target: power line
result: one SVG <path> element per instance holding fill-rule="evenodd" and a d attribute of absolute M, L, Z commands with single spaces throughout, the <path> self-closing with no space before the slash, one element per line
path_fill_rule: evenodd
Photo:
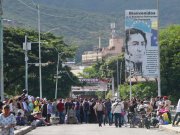
<path fill-rule="evenodd" d="M 36 7 L 37 4 L 33 1 L 35 0 L 31 0 L 34 6 L 35 5 Z"/>
<path fill-rule="evenodd" d="M 19 2 L 32 10 L 37 11 L 37 9 L 32 7 L 28 5 L 24 2 L 20 0 L 16 0 Z"/>
<path fill-rule="evenodd" d="M 76 18 L 74 17 L 69 17 L 59 16 L 51 14 L 45 13 L 41 11 L 41 14 L 44 15 L 58 18 Z M 30 6 L 21 0 L 16 0 L 19 2 L 29 8 L 34 11 L 37 11 L 37 9 Z M 32 2 L 35 4 L 35 2 L 33 0 Z"/>
<path fill-rule="evenodd" d="M 73 79 L 70 75 L 66 68 L 67 67 L 64 68 L 66 73 L 71 81 L 75 83 L 79 83 L 78 82 L 73 80 Z"/>

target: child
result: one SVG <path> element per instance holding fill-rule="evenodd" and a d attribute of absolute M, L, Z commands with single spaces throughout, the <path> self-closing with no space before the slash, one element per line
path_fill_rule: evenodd
<path fill-rule="evenodd" d="M 20 126 L 24 126 L 25 124 L 24 118 L 21 116 L 21 112 L 18 112 L 17 116 L 16 117 L 16 121 L 17 123 L 16 124 Z"/>
<path fill-rule="evenodd" d="M 162 115 L 161 115 L 158 117 L 159 125 L 163 125 L 164 123 L 164 121 Z"/>
<path fill-rule="evenodd" d="M 159 122 L 156 116 L 156 114 L 152 114 L 151 122 L 152 126 L 157 127 L 158 127 L 158 124 Z"/>

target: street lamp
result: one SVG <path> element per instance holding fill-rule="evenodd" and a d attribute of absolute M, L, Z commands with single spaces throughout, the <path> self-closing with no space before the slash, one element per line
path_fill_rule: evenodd
<path fill-rule="evenodd" d="M 40 31 L 41 33 L 40 20 L 40 14 L 39 3 L 38 2 L 36 3 L 32 0 L 33 4 L 36 6 L 38 14 L 38 37 L 39 51 L 39 83 L 40 87 L 39 85 L 40 89 L 40 98 L 42 98 L 42 77 L 41 66 L 42 68 L 41 61 L 41 37 L 40 33 L 41 35 Z"/>
<path fill-rule="evenodd" d="M 38 13 L 38 35 L 39 39 L 38 37 L 39 41 L 39 76 L 40 90 L 40 98 L 42 98 L 42 75 L 41 66 L 42 68 L 41 61 L 41 41 L 40 28 L 40 15 L 39 4 L 37 5 Z"/>
<path fill-rule="evenodd" d="M 40 33 L 41 35 L 40 31 L 41 33 L 40 24 L 40 15 L 39 4 L 38 3 L 36 4 L 34 3 L 37 9 L 38 15 L 38 37 L 39 51 L 39 80 L 40 94 L 40 98 L 42 98 L 42 75 L 41 66 L 42 68 L 41 61 L 41 37 Z"/>
<path fill-rule="evenodd" d="M 2 8 L 2 0 L 0 0 L 0 89 L 1 101 L 5 100 L 4 99 L 4 81 L 3 66 L 3 28 L 2 19 L 3 21 L 2 17 L 3 13 Z"/>

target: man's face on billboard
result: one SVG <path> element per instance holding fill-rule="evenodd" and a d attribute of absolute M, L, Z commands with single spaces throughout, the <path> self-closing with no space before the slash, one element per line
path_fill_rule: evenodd
<path fill-rule="evenodd" d="M 139 33 L 135 33 L 137 34 L 131 34 L 129 37 L 129 41 L 127 42 L 129 55 L 131 56 L 131 61 L 135 62 L 136 63 L 141 62 L 143 61 L 143 57 L 145 54 L 145 50 L 146 52 L 145 47 L 146 49 L 145 45 L 146 47 L 145 43 L 146 44 L 144 39 L 142 35 Z"/>

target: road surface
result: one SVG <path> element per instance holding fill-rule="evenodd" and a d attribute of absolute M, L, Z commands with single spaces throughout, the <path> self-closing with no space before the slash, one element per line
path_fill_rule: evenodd
<path fill-rule="evenodd" d="M 35 129 L 28 133 L 26 134 L 29 135 L 178 135 L 165 131 L 161 130 L 157 128 L 156 129 L 154 128 L 149 129 L 143 128 L 131 128 L 127 127 L 117 128 L 114 126 L 108 126 L 108 125 L 101 127 L 98 126 L 98 124 L 78 124 L 76 125 L 55 125 L 51 126 L 39 127 Z"/>

